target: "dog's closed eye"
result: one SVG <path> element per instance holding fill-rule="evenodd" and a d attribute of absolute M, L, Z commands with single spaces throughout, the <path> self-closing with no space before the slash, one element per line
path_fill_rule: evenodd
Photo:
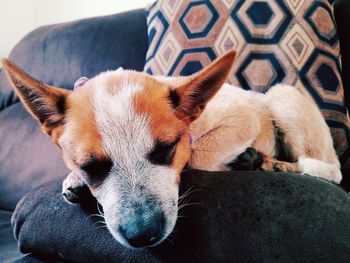
<path fill-rule="evenodd" d="M 91 158 L 91 159 L 79 167 L 86 173 L 86 174 L 88 178 L 87 178 L 90 183 L 93 184 L 99 181 L 102 181 L 109 173 L 113 165 L 113 162 L 109 159 L 98 159 L 94 157 Z"/>
<path fill-rule="evenodd" d="M 150 162 L 157 165 L 171 165 L 172 162 L 176 151 L 176 146 L 179 141 L 180 141 L 180 137 L 177 137 L 175 141 L 170 143 L 162 142 L 164 141 L 157 140 L 154 147 L 147 157 Z"/>

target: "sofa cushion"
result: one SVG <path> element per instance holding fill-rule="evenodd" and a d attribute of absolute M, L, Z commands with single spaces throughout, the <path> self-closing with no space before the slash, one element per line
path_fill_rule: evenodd
<path fill-rule="evenodd" d="M 130 250 L 120 245 L 111 235 L 98 216 L 90 216 L 91 213 L 97 214 L 95 201 L 83 202 L 81 207 L 77 205 L 70 205 L 64 201 L 61 195 L 61 181 L 51 182 L 32 190 L 19 202 L 13 217 L 14 232 L 22 252 L 34 252 L 49 256 L 55 256 L 60 259 L 82 262 L 253 262 L 347 262 L 350 249 L 350 199 L 348 194 L 339 187 L 312 177 L 278 173 L 248 172 L 209 172 L 189 170 L 183 173 L 180 188 L 180 194 L 189 191 L 176 226 L 175 231 L 163 245 L 150 249 Z"/>
<path fill-rule="evenodd" d="M 344 99 L 344 93 L 341 76 L 339 45 L 333 13 L 333 7 L 328 0 L 313 0 L 299 1 L 281 0 L 273 1 L 250 0 L 226 1 L 222 0 L 210 1 L 169 1 L 159 0 L 149 8 L 147 17 L 149 40 L 149 46 L 144 70 L 152 74 L 177 75 L 188 75 L 197 71 L 232 47 L 238 51 L 236 62 L 229 79 L 232 84 L 248 89 L 263 92 L 276 83 L 283 83 L 292 85 L 310 94 L 321 109 L 331 130 L 337 152 L 343 165 L 350 166 L 349 152 L 350 126 Z"/>
<path fill-rule="evenodd" d="M 1 191 L 0 200 L 0 208 L 10 210 L 14 210 L 17 203 L 30 189 L 43 183 L 54 179 L 66 176 L 69 172 L 64 164 L 58 148 L 51 142 L 50 138 L 43 133 L 37 123 L 24 108 L 21 103 L 16 103 L 2 111 L 0 115 L 0 149 L 0 187 Z"/>
<path fill-rule="evenodd" d="M 71 89 L 75 81 L 82 76 L 91 77 L 103 71 L 112 69 L 116 69 L 121 66 L 126 69 L 133 69 L 142 71 L 144 65 L 147 46 L 146 19 L 144 13 L 144 9 L 139 9 L 128 12 L 107 16 L 92 18 L 65 23 L 40 27 L 27 35 L 17 44 L 10 54 L 9 58 L 33 77 L 48 84 Z M 5 76 L 4 72 L 0 72 L 0 111 L 18 100 Z"/>
<path fill-rule="evenodd" d="M 12 215 L 12 211 L 1 210 L 0 208 L 0 234 L 1 232 L 0 239 L 0 262 L 13 262 L 20 259 L 24 257 L 24 255 L 19 252 L 17 247 L 17 243 L 15 239 L 14 238 L 13 232 L 10 220 Z"/>

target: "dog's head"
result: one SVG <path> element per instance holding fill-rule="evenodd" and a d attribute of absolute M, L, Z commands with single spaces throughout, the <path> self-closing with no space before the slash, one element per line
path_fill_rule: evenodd
<path fill-rule="evenodd" d="M 18 96 L 28 111 L 37 119 L 45 133 L 49 135 L 62 151 L 66 165 L 85 182 L 104 209 L 106 223 L 112 235 L 122 244 L 129 247 L 153 246 L 163 241 L 173 230 L 177 218 L 178 206 L 178 188 L 181 171 L 190 157 L 189 124 L 200 115 L 209 99 L 213 97 L 227 78 L 235 56 L 235 51 L 230 51 L 199 72 L 189 77 L 169 78 L 153 77 L 143 73 L 131 71 L 111 71 L 105 72 L 89 80 L 74 92 L 40 83 L 29 76 L 7 60 L 3 60 L 3 66 Z"/>

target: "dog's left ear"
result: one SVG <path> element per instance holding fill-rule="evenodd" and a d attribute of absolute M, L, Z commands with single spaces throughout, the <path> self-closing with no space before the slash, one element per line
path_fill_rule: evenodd
<path fill-rule="evenodd" d="M 218 91 L 225 82 L 232 67 L 236 54 L 236 50 L 230 50 L 203 69 L 201 71 L 186 78 L 185 82 L 171 91 L 171 96 L 175 97 L 177 96 L 178 105 L 176 109 L 176 112 L 181 119 L 186 118 L 186 122 L 195 120 L 202 112 L 206 104 Z"/>
<path fill-rule="evenodd" d="M 43 131 L 50 136 L 55 143 L 56 143 L 63 125 L 66 108 L 66 99 L 70 91 L 64 89 L 51 86 L 42 83 L 34 79 L 7 59 L 2 59 L 2 64 L 8 78 L 20 100 L 28 111 L 40 124 Z"/>

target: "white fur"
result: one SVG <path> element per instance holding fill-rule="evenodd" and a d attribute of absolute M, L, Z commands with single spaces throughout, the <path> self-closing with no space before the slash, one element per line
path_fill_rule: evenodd
<path fill-rule="evenodd" d="M 104 209 L 107 226 L 114 237 L 121 243 L 128 246 L 124 239 L 118 232 L 118 225 L 135 216 L 149 216 L 147 213 L 143 215 L 134 215 L 133 204 L 145 205 L 149 196 L 156 196 L 159 203 L 155 204 L 155 209 L 161 209 L 166 219 L 163 236 L 165 238 L 170 234 L 176 222 L 177 214 L 178 185 L 176 181 L 177 172 L 169 167 L 154 165 L 147 160 L 146 156 L 152 149 L 154 142 L 149 125 L 149 120 L 147 116 L 138 114 L 134 111 L 133 104 L 134 96 L 143 89 L 142 84 L 135 79 L 122 75 L 118 72 L 110 72 L 102 74 L 95 78 L 91 84 L 95 88 L 94 99 L 96 124 L 102 138 L 103 147 L 114 164 L 111 173 L 94 193 Z M 118 77 L 122 79 L 112 96 L 106 87 L 112 77 Z M 140 188 L 147 189 L 141 192 Z M 115 89 L 109 85 L 109 89 Z M 151 213 L 155 211 L 147 211 Z"/>
<path fill-rule="evenodd" d="M 327 163 L 321 161 L 316 159 L 300 157 L 298 161 L 299 167 L 303 174 L 306 174 L 326 179 L 326 180 L 339 183 L 341 181 L 342 177 L 341 173 L 339 169 L 336 165 Z"/>

